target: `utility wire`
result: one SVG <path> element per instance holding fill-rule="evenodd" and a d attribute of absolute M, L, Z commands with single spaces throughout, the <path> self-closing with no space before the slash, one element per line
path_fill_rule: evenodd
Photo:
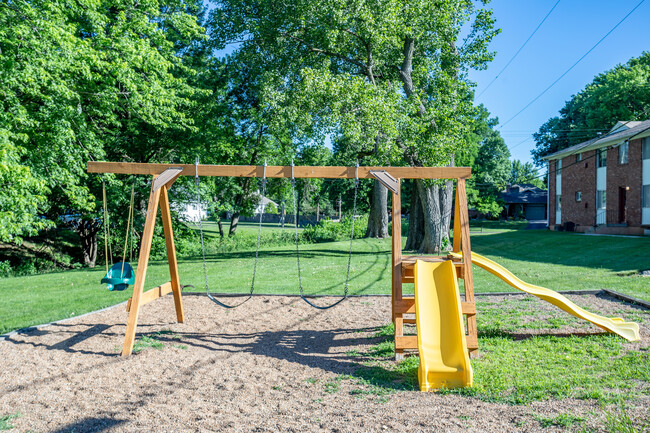
<path fill-rule="evenodd" d="M 629 12 L 592 47 L 569 68 L 562 74 L 550 85 L 539 94 L 531 101 L 527 104 L 513 116 L 505 122 L 499 126 L 499 130 L 507 124 L 528 108 L 549 90 L 558 82 L 565 76 L 589 54 L 604 40 L 621 24 L 637 9 L 646 1 L 642 0 Z"/>
<path fill-rule="evenodd" d="M 510 59 L 504 67 L 497 74 L 493 79 L 483 90 L 477 97 L 477 99 L 481 97 L 488 89 L 500 76 L 507 68 L 522 50 L 527 44 L 554 10 L 561 0 L 558 0 L 551 9 L 542 20 L 528 38 L 522 45 L 518 50 Z"/>

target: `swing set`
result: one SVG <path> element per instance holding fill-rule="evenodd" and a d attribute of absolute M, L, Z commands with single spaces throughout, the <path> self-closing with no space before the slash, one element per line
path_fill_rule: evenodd
<path fill-rule="evenodd" d="M 127 303 L 128 321 L 122 352 L 122 356 L 131 355 L 134 343 L 139 313 L 142 306 L 171 292 L 173 295 L 177 322 L 182 323 L 185 319 L 173 233 L 168 191 L 179 176 L 195 176 L 197 188 L 197 201 L 200 209 L 201 202 L 198 192 L 199 178 L 203 176 L 234 177 L 253 177 L 262 179 L 262 198 L 265 192 L 267 178 L 282 178 L 291 179 L 293 197 L 295 210 L 295 178 L 355 179 L 355 209 L 359 179 L 377 179 L 392 192 L 392 319 L 395 325 L 395 359 L 403 359 L 406 350 L 418 350 L 417 335 L 404 335 L 404 323 L 415 323 L 415 319 L 404 316 L 416 313 L 415 297 L 403 295 L 403 284 L 415 282 L 414 268 L 417 260 L 436 263 L 450 261 L 456 270 L 457 279 L 464 279 L 464 294 L 459 306 L 465 321 L 466 348 L 470 356 L 476 356 L 478 349 L 475 307 L 465 180 L 471 176 L 471 169 L 467 167 L 379 167 L 303 166 L 246 166 L 212 165 L 188 164 L 187 165 L 90 161 L 87 166 L 88 173 L 107 173 L 152 176 L 152 183 L 141 241 L 138 263 L 133 281 L 128 283 L 133 285 L 133 294 Z M 403 256 L 401 233 L 401 200 L 400 187 L 401 179 L 456 179 L 454 213 L 453 252 L 462 254 L 439 256 Z M 147 270 L 157 213 L 160 207 L 170 274 L 170 281 L 144 292 Z M 203 241 L 203 228 L 199 219 L 201 237 L 206 291 L 211 300 L 225 308 L 232 308 L 242 304 L 252 297 L 256 270 L 263 212 L 262 208 L 258 230 L 258 238 L 253 279 L 248 297 L 237 305 L 228 305 L 217 299 L 217 295 L 210 292 L 207 281 L 207 271 Z M 300 293 L 302 298 L 313 307 L 321 309 L 331 308 L 347 298 L 354 228 L 351 237 L 344 296 L 329 306 L 319 306 L 304 295 L 300 270 L 300 257 L 298 241 L 296 247 Z M 124 277 L 123 269 L 118 275 Z M 296 242 L 298 236 L 296 223 Z"/>

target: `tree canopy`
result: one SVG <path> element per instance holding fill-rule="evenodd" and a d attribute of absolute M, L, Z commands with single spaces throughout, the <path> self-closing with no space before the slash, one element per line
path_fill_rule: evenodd
<path fill-rule="evenodd" d="M 189 84 L 187 78 L 192 72 L 177 53 L 203 38 L 203 31 L 196 21 L 200 2 L 157 1 L 133 2 L 123 0 L 27 1 L 0 2 L 0 94 L 0 157 L 3 168 L 2 181 L 9 179 L 8 187 L 0 190 L 0 202 L 12 200 L 11 212 L 2 205 L 0 241 L 8 241 L 42 227 L 58 215 L 95 212 L 99 182 L 90 182 L 85 170 L 86 160 L 105 159 L 147 162 L 172 159 L 175 147 L 173 140 L 164 140 L 177 132 L 193 130 L 193 119 L 189 112 L 198 89 Z"/>
<path fill-rule="evenodd" d="M 644 52 L 639 56 L 598 75 L 581 91 L 570 99 L 560 111 L 560 115 L 552 118 L 542 125 L 537 133 L 533 134 L 536 144 L 532 152 L 536 165 L 542 165 L 544 156 L 595 137 L 600 133 L 607 132 L 619 121 L 647 120 L 650 116 L 650 52 Z"/>

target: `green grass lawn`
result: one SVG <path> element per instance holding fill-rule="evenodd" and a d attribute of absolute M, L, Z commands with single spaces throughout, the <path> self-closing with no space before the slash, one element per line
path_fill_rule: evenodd
<path fill-rule="evenodd" d="M 474 250 L 502 264 L 525 281 L 555 290 L 611 289 L 650 301 L 650 279 L 638 276 L 637 271 L 650 268 L 650 241 L 646 238 L 593 237 L 570 233 L 539 231 L 507 230 L 499 233 L 472 235 L 472 245 Z M 125 301 L 131 292 L 109 292 L 99 282 L 105 272 L 102 266 L 92 270 L 84 269 L 31 276 L 0 279 L 0 333 L 81 314 Z M 300 245 L 303 286 L 306 294 L 343 294 L 347 262 L 348 241 Z M 390 240 L 361 239 L 354 241 L 349 294 L 390 294 Z M 255 287 L 257 293 L 297 294 L 298 290 L 295 245 L 264 247 L 260 252 Z M 208 280 L 212 292 L 248 292 L 251 283 L 255 250 L 207 254 Z M 203 268 L 199 243 L 194 254 L 179 259 L 179 270 L 182 284 L 193 284 L 198 292 L 204 290 Z M 515 291 L 497 278 L 475 267 L 475 292 Z M 147 274 L 146 288 L 162 284 L 169 279 L 166 262 L 152 261 Z"/>

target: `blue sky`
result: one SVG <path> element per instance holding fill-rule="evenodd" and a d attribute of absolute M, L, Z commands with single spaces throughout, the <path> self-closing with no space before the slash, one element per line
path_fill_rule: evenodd
<path fill-rule="evenodd" d="M 641 0 L 561 0 L 536 33 L 515 59 L 499 77 L 476 101 L 485 105 L 493 117 L 498 117 L 502 124 L 507 121 L 537 96 L 567 70 L 636 6 Z M 582 89 L 598 74 L 641 54 L 643 50 L 650 51 L 650 0 L 646 0 L 641 6 L 563 78 L 532 105 L 507 124 L 497 126 L 512 153 L 512 159 L 531 161 L 530 150 L 535 146 L 531 135 L 546 121 L 557 114 L 567 100 Z M 502 30 L 490 46 L 498 54 L 487 70 L 470 72 L 470 78 L 477 83 L 476 96 L 480 94 L 508 62 L 558 0 L 494 0 L 487 6 L 493 9 L 497 24 Z"/>

